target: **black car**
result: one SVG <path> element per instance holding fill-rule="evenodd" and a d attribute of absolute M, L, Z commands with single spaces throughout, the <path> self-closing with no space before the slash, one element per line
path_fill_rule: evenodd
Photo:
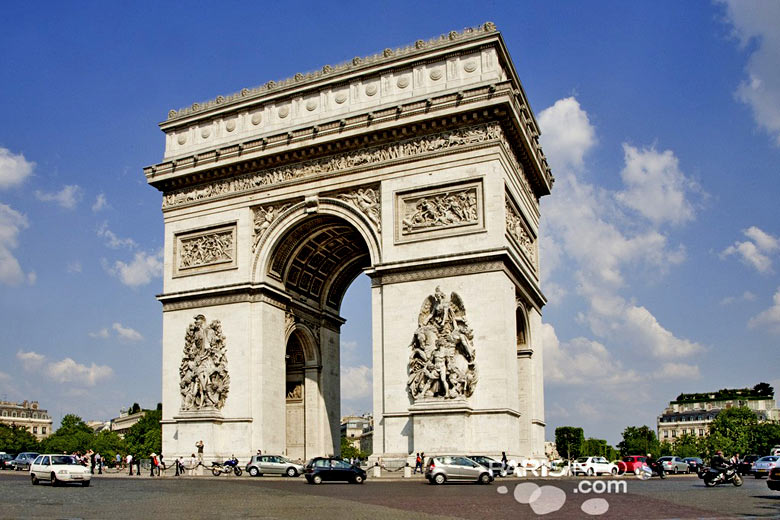
<path fill-rule="evenodd" d="M 316 457 L 307 462 L 304 469 L 304 476 L 308 483 L 313 484 L 320 484 L 325 481 L 344 481 L 352 483 L 361 484 L 365 481 L 367 475 L 365 471 L 359 467 L 348 462 L 337 458 L 323 457 Z"/>
<path fill-rule="evenodd" d="M 496 477 L 500 476 L 503 477 L 508 475 L 514 473 L 514 468 L 508 464 L 505 469 L 501 462 L 490 457 L 477 455 L 479 456 L 469 456 L 468 458 L 489 469 L 492 471 L 492 476 Z"/>
<path fill-rule="evenodd" d="M 3 453 L 4 454 L 0 454 L 0 470 L 9 469 L 13 469 L 8 463 L 15 458 L 14 455 Z"/>
<path fill-rule="evenodd" d="M 703 465 L 703 460 L 698 457 L 689 457 L 682 460 L 688 463 L 690 471 L 698 474 L 699 470 Z"/>
<path fill-rule="evenodd" d="M 754 454 L 745 456 L 739 463 L 738 466 L 738 473 L 741 475 L 748 475 L 753 473 L 752 467 L 753 463 L 757 461 L 761 456 Z"/>

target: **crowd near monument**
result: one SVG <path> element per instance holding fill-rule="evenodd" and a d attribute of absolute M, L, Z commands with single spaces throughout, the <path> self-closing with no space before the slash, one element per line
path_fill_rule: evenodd
<path fill-rule="evenodd" d="M 540 289 L 538 245 L 539 199 L 551 192 L 553 178 L 539 143 L 539 129 L 504 42 L 492 23 L 476 27 L 304 73 L 170 112 L 160 126 L 166 137 L 163 161 L 144 170 L 148 183 L 161 192 L 165 239 L 163 306 L 163 451 L 168 457 L 190 456 L 196 443 L 202 442 L 204 460 L 248 456 L 258 450 L 300 458 L 339 453 L 341 301 L 349 285 L 362 272 L 371 278 L 373 378 L 373 458 L 413 462 L 415 452 L 505 454 L 511 458 L 544 457 L 544 411 L 540 312 L 546 300 Z"/>

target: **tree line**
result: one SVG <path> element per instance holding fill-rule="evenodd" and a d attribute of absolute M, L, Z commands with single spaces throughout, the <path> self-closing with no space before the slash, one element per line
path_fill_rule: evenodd
<path fill-rule="evenodd" d="M 0 450 L 9 453 L 31 452 L 46 453 L 85 453 L 89 450 L 99 453 L 107 462 L 113 462 L 117 454 L 123 457 L 130 453 L 135 458 L 147 458 L 152 453 L 161 453 L 161 426 L 162 410 L 159 404 L 157 410 L 146 410 L 144 416 L 122 437 L 117 432 L 105 430 L 96 432 L 83 421 L 81 417 L 73 414 L 64 415 L 61 425 L 52 435 L 40 441 L 24 427 L 0 424 Z"/>

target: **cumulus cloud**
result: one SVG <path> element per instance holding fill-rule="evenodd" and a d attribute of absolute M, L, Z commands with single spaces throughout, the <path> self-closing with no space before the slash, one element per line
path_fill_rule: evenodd
<path fill-rule="evenodd" d="M 688 191 L 698 191 L 698 186 L 686 177 L 680 169 L 678 160 L 671 150 L 659 152 L 652 148 L 639 149 L 624 143 L 623 145 L 625 166 L 620 174 L 626 189 L 615 194 L 618 201 L 656 224 L 668 223 L 681 224 L 694 218 L 694 210 L 687 197 Z"/>
<path fill-rule="evenodd" d="M 93 338 L 106 339 L 110 338 L 110 333 L 108 329 L 107 328 L 103 328 L 98 331 L 94 332 L 89 332 L 88 335 Z"/>
<path fill-rule="evenodd" d="M 752 52 L 745 67 L 746 76 L 739 85 L 735 94 L 737 98 L 751 108 L 754 119 L 758 126 L 768 132 L 774 139 L 776 145 L 780 146 L 780 66 L 780 32 L 776 29 L 780 18 L 780 3 L 771 1 L 725 0 L 728 21 L 732 26 L 741 46 L 745 49 L 750 43 Z"/>
<path fill-rule="evenodd" d="M 91 208 L 93 212 L 98 212 L 108 207 L 108 203 L 106 198 L 104 194 L 101 193 L 97 195 L 96 199 Z"/>
<path fill-rule="evenodd" d="M 141 251 L 137 252 L 131 262 L 127 263 L 120 261 L 116 261 L 112 267 L 105 267 L 109 273 L 119 278 L 122 283 L 128 286 L 134 287 L 147 284 L 154 278 L 162 276 L 163 267 L 162 256 L 162 250 L 155 253 L 148 253 Z"/>
<path fill-rule="evenodd" d="M 780 287 L 773 297 L 773 305 L 753 318 L 751 318 L 748 324 L 750 328 L 760 328 L 764 327 L 773 333 L 780 334 Z"/>
<path fill-rule="evenodd" d="M 77 185 L 66 185 L 58 192 L 43 192 L 39 190 L 35 190 L 35 195 L 38 200 L 45 202 L 54 202 L 63 208 L 68 209 L 74 209 L 80 201 L 82 197 L 82 189 Z"/>
<path fill-rule="evenodd" d="M 544 148 L 550 162 L 555 169 L 562 168 L 573 168 L 578 169 L 582 167 L 585 154 L 596 144 L 595 129 L 590 123 L 587 113 L 581 109 L 579 102 L 573 97 L 568 97 L 557 101 L 554 105 L 540 112 L 538 119 L 544 139 Z"/>
<path fill-rule="evenodd" d="M 693 364 L 679 363 L 673 363 L 664 363 L 653 375 L 654 378 L 675 380 L 684 379 L 699 379 L 701 376 L 700 371 L 698 366 Z"/>
<path fill-rule="evenodd" d="M 69 273 L 81 273 L 82 271 L 82 266 L 80 262 L 78 261 L 75 261 L 71 262 L 67 265 L 66 270 Z"/>
<path fill-rule="evenodd" d="M 139 341 L 143 340 L 143 336 L 137 331 L 129 327 L 126 327 L 116 321 L 112 326 L 113 329 L 117 334 L 119 338 L 128 341 Z"/>
<path fill-rule="evenodd" d="M 18 236 L 21 231 L 28 227 L 28 222 L 25 216 L 7 205 L 0 203 L 0 283 L 8 285 L 17 285 L 25 281 L 26 277 L 16 257 L 12 254 L 12 250 L 18 246 Z"/>
<path fill-rule="evenodd" d="M 738 296 L 734 296 L 724 297 L 720 302 L 721 305 L 728 305 L 739 302 L 744 301 L 753 301 L 756 299 L 756 295 L 749 291 L 745 291 L 742 295 Z"/>
<path fill-rule="evenodd" d="M 578 315 L 578 322 L 587 325 L 596 336 L 660 358 L 689 356 L 704 349 L 700 344 L 676 336 L 661 325 L 648 309 L 621 294 L 630 288 L 629 275 L 642 268 L 652 276 L 663 276 L 669 268 L 684 261 L 687 253 L 682 245 L 670 245 L 668 236 L 658 228 L 663 223 L 681 223 L 694 217 L 688 195 L 695 187 L 681 172 L 673 152 L 624 146 L 623 190 L 614 192 L 600 188 L 578 178 L 576 170 L 585 166 L 581 159 L 596 137 L 582 138 L 593 133 L 586 113 L 572 97 L 542 112 L 546 123 L 542 141 L 551 162 L 558 164 L 555 196 L 543 202 L 542 251 L 553 258 L 552 266 L 546 266 L 549 274 L 558 265 L 566 265 L 576 283 L 576 292 L 587 301 L 587 309 Z M 603 344 L 580 338 L 565 344 L 584 359 L 606 359 Z M 663 207 L 652 207 L 639 199 L 639 192 L 650 191 L 655 204 Z M 626 213 L 626 209 L 641 213 L 646 220 L 638 221 Z M 559 112 L 565 112 L 567 117 L 552 117 Z M 559 149 L 566 142 L 573 150 Z M 560 153 L 563 158 L 555 158 L 554 153 Z M 661 187 L 649 186 L 659 182 Z"/>
<path fill-rule="evenodd" d="M 21 362 L 24 369 L 29 372 L 34 372 L 58 383 L 72 383 L 78 385 L 93 386 L 100 381 L 113 376 L 113 371 L 109 366 L 97 365 L 93 362 L 89 366 L 78 363 L 68 356 L 60 361 L 52 361 L 45 356 L 32 351 L 27 352 L 19 350 L 16 358 Z"/>
<path fill-rule="evenodd" d="M 595 383 L 602 385 L 617 385 L 630 383 L 639 379 L 638 374 L 632 369 L 625 369 L 620 362 L 614 359 L 603 344 L 580 337 L 564 343 L 559 341 L 552 325 L 545 323 L 542 327 L 542 340 L 544 347 L 544 373 L 546 380 L 556 383 L 567 385 L 587 385 Z"/>
<path fill-rule="evenodd" d="M 771 255 L 780 251 L 780 239 L 765 232 L 755 226 L 750 227 L 742 232 L 749 239 L 744 241 L 737 241 L 722 251 L 720 257 L 723 259 L 733 255 L 738 257 L 743 264 L 753 268 L 760 273 L 764 274 L 768 274 L 773 272 Z"/>
<path fill-rule="evenodd" d="M 137 243 L 131 238 L 120 238 L 108 228 L 108 222 L 103 222 L 98 228 L 97 235 L 105 239 L 106 246 L 112 249 L 125 248 L 132 249 L 137 247 Z"/>
<path fill-rule="evenodd" d="M 22 154 L 14 154 L 6 148 L 0 147 L 0 189 L 5 189 L 21 185 L 32 173 L 35 166 L 35 162 L 27 161 Z"/>
<path fill-rule="evenodd" d="M 363 365 L 356 366 L 342 367 L 340 378 L 341 384 L 341 395 L 342 399 L 351 400 L 364 400 L 372 396 L 372 372 L 370 367 Z"/>

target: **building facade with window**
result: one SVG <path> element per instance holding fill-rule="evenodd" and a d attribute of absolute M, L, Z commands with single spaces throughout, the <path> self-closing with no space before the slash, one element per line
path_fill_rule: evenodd
<path fill-rule="evenodd" d="M 373 433 L 373 417 L 369 414 L 361 416 L 345 416 L 341 418 L 340 431 L 342 438 L 346 438 L 353 447 L 362 451 L 372 452 L 370 451 L 363 448 L 368 446 L 362 439 L 365 434 Z"/>
<path fill-rule="evenodd" d="M 52 434 L 52 420 L 46 410 L 40 408 L 38 401 L 28 401 L 26 400 L 21 403 L 17 403 L 6 401 L 0 401 L 0 423 L 11 426 L 23 427 L 32 434 L 40 441 Z"/>
<path fill-rule="evenodd" d="M 780 421 L 780 411 L 777 407 L 773 394 L 761 395 L 750 389 L 736 389 L 700 394 L 680 394 L 676 400 L 670 402 L 669 405 L 657 419 L 657 427 L 658 439 L 662 442 L 675 442 L 677 438 L 683 435 L 692 435 L 697 437 L 706 436 L 709 431 L 709 426 L 721 411 L 734 407 L 747 407 L 755 413 L 759 421 Z"/>

